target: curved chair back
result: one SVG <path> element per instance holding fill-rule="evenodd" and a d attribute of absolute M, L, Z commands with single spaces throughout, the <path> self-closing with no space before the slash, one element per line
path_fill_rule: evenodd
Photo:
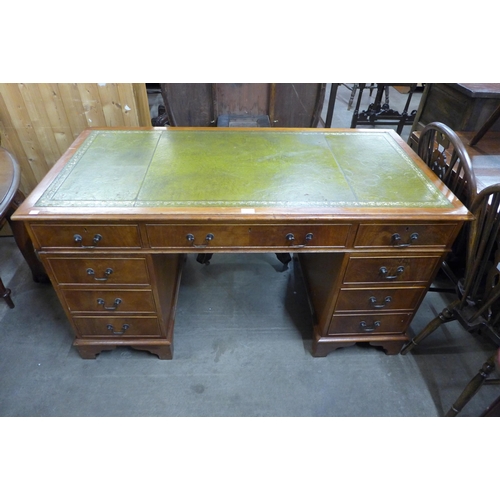
<path fill-rule="evenodd" d="M 495 184 L 484 189 L 477 196 L 470 209 L 475 218 L 469 225 L 466 268 L 461 295 L 460 309 L 474 309 L 473 314 L 466 320 L 472 325 L 474 321 L 480 320 L 494 336 L 500 346 L 500 335 L 497 328 L 500 323 L 500 215 L 500 184 Z"/>
<path fill-rule="evenodd" d="M 451 128 L 441 122 L 432 122 L 424 127 L 420 135 L 418 146 L 418 154 L 422 159 L 451 190 L 468 209 L 477 194 L 477 185 L 470 158 L 461 140 Z"/>
<path fill-rule="evenodd" d="M 471 205 L 477 194 L 477 185 L 470 158 L 461 140 L 451 128 L 441 122 L 433 122 L 425 126 L 420 135 L 418 146 L 418 155 L 429 167 L 446 185 L 452 192 L 470 210 Z M 465 256 L 467 243 L 465 226 L 454 242 L 451 253 L 443 263 L 442 270 L 456 286 L 459 277 L 463 276 L 466 258 Z M 447 291 L 443 288 L 430 288 L 434 291 Z"/>

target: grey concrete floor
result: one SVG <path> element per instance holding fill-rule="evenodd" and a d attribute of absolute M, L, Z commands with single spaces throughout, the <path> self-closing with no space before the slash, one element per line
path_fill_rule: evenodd
<path fill-rule="evenodd" d="M 311 356 L 312 325 L 301 275 L 295 264 L 284 269 L 273 254 L 216 254 L 209 266 L 197 264 L 194 254 L 189 256 L 183 274 L 174 332 L 174 360 L 161 362 L 154 354 L 123 348 L 101 353 L 95 360 L 82 360 L 72 345 L 72 330 L 51 285 L 35 283 L 12 238 L 4 235 L 0 240 L 0 277 L 11 290 L 16 308 L 10 309 L 0 299 L 0 416 L 273 416 L 328 417 L 381 416 L 430 417 L 443 415 L 468 381 L 478 370 L 494 347 L 487 340 L 471 336 L 456 323 L 451 323 L 437 331 L 418 349 L 406 356 L 388 356 L 377 348 L 361 345 L 340 349 L 322 359 Z M 410 334 L 415 334 L 446 305 L 447 296 L 429 292 L 410 327 Z M 498 394 L 497 385 L 482 388 L 461 414 L 465 417 L 479 415 Z M 346 110 L 349 90 L 340 88 L 333 126 L 349 126 L 352 112 Z"/>

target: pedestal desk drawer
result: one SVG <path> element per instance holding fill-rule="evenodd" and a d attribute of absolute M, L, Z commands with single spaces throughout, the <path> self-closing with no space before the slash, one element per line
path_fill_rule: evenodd
<path fill-rule="evenodd" d="M 49 264 L 56 279 L 59 284 L 77 284 L 110 285 L 122 284 L 145 285 L 149 285 L 150 282 L 146 259 L 144 258 L 95 258 L 47 257 L 46 260 Z"/>
<path fill-rule="evenodd" d="M 390 284 L 396 282 L 418 283 L 427 284 L 433 275 L 437 266 L 442 262 L 440 257 L 427 256 L 395 257 L 376 256 L 368 257 L 358 257 L 352 256 L 349 260 L 346 272 L 344 278 L 344 284 L 358 284 L 365 283 Z"/>
<path fill-rule="evenodd" d="M 109 337 L 113 338 L 134 337 L 148 337 L 157 338 L 162 336 L 159 323 L 157 317 L 123 316 L 112 316 L 106 317 L 101 316 L 97 317 L 74 317 L 73 320 L 77 330 L 77 336 L 82 338 L 95 337 Z"/>
<path fill-rule="evenodd" d="M 105 313 L 128 313 L 132 312 L 145 313 L 155 313 L 155 303 L 152 291 L 148 290 L 101 290 L 89 289 L 67 290 L 62 291 L 69 311 L 73 313 L 90 312 L 96 313 L 100 312 Z"/>
<path fill-rule="evenodd" d="M 90 249 L 97 248 L 132 248 L 136 249 L 141 247 L 141 243 L 138 225 L 97 225 L 91 224 L 87 225 L 83 224 L 68 225 L 44 224 L 31 224 L 31 228 L 38 242 L 40 248 L 76 248 Z"/>
<path fill-rule="evenodd" d="M 426 289 L 425 287 L 405 288 L 385 288 L 357 289 L 342 289 L 335 308 L 337 312 L 346 311 L 370 311 L 405 310 L 403 309 L 413 310 L 417 305 Z"/>
<path fill-rule="evenodd" d="M 457 226 L 454 224 L 411 224 L 407 225 L 399 224 L 360 224 L 356 237 L 354 247 L 381 247 L 400 248 L 430 246 L 446 247 L 450 242 L 455 232 Z"/>
<path fill-rule="evenodd" d="M 207 248 L 276 247 L 287 247 L 293 249 L 298 249 L 306 247 L 345 247 L 351 224 L 316 225 L 312 224 L 295 225 L 176 225 L 147 224 L 146 229 L 151 248 Z"/>
<path fill-rule="evenodd" d="M 375 314 L 368 314 L 364 315 L 359 313 L 351 315 L 333 315 L 328 332 L 329 336 L 352 334 L 357 335 L 378 334 L 382 333 L 387 334 L 399 334 L 406 329 L 413 314 L 409 313 Z"/>

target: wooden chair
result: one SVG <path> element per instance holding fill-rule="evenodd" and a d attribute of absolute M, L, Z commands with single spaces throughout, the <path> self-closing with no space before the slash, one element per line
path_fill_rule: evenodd
<path fill-rule="evenodd" d="M 499 212 L 500 202 L 500 184 L 495 184 L 481 191 L 472 203 L 470 210 L 475 218 L 467 227 L 467 247 L 464 277 L 458 280 L 455 290 L 456 298 L 412 340 L 403 347 L 401 354 L 406 354 L 419 344 L 440 326 L 457 319 L 468 332 L 479 332 L 487 334 L 496 344 L 500 345 L 500 334 L 498 333 L 500 325 L 500 251 L 499 240 L 500 216 Z"/>
<path fill-rule="evenodd" d="M 421 158 L 429 167 L 447 186 L 469 210 L 477 192 L 477 184 L 470 158 L 462 141 L 454 131 L 443 123 L 434 122 L 427 125 L 421 132 L 418 147 L 418 153 Z M 464 228 L 455 240 L 451 253 L 443 263 L 441 269 L 445 276 L 456 286 L 459 278 L 464 274 L 466 239 Z M 453 288 L 431 286 L 430 291 L 447 292 L 453 292 Z"/>
<path fill-rule="evenodd" d="M 48 278 L 42 265 L 36 255 L 31 241 L 25 228 L 23 223 L 11 220 L 12 215 L 25 198 L 23 194 L 19 189 L 20 177 L 20 169 L 18 164 L 14 157 L 5 149 L 0 146 L 0 228 L 8 221 L 13 235 L 18 247 L 31 269 L 34 281 L 39 282 L 49 282 Z M 0 298 L 4 299 L 10 308 L 14 308 L 14 304 L 10 296 L 11 290 L 5 287 L 0 278 Z"/>
<path fill-rule="evenodd" d="M 458 415 L 459 413 L 479 390 L 484 385 L 495 385 L 500 384 L 500 378 L 489 378 L 494 371 L 500 361 L 500 348 L 497 353 L 490 356 L 481 367 L 476 375 L 471 379 L 455 402 L 453 404 L 445 416 L 448 417 L 453 417 Z M 500 411 L 498 400 L 491 404 L 481 416 L 500 416 L 499 409 Z"/>

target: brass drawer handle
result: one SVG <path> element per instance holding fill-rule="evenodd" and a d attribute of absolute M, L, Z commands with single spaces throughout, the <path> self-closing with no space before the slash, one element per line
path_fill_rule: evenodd
<path fill-rule="evenodd" d="M 361 321 L 360 324 L 361 329 L 365 332 L 372 332 L 374 331 L 381 326 L 381 322 L 379 321 L 375 321 L 372 326 L 368 326 L 366 322 L 365 321 Z"/>
<path fill-rule="evenodd" d="M 186 239 L 190 242 L 191 242 L 193 247 L 196 248 L 206 248 L 209 244 L 214 238 L 214 236 L 212 233 L 208 233 L 205 238 L 206 243 L 204 244 L 196 244 L 194 243 L 195 237 L 193 234 L 190 233 L 186 235 Z"/>
<path fill-rule="evenodd" d="M 93 244 L 94 245 L 88 246 L 83 245 L 83 239 L 81 235 L 75 233 L 74 237 L 74 241 L 79 244 L 80 248 L 84 248 L 87 249 L 91 248 L 95 248 L 100 241 L 102 240 L 102 236 L 100 234 L 96 234 L 92 240 Z"/>
<path fill-rule="evenodd" d="M 113 306 L 106 306 L 105 304 L 105 300 L 101 298 L 98 298 L 97 300 L 97 304 L 103 306 L 103 309 L 108 310 L 116 310 L 121 302 L 122 304 L 122 299 L 120 298 L 116 298 L 114 301 Z"/>
<path fill-rule="evenodd" d="M 108 323 L 107 328 L 108 330 L 113 331 L 111 332 L 115 335 L 120 335 L 124 334 L 126 330 L 131 326 L 127 324 L 123 324 L 122 327 L 123 328 L 119 331 L 115 331 L 113 325 L 109 324 Z"/>
<path fill-rule="evenodd" d="M 394 280 L 398 278 L 404 271 L 404 266 L 399 266 L 396 271 L 396 275 L 388 275 L 388 271 L 386 267 L 382 266 L 380 269 L 380 272 L 386 280 Z"/>
<path fill-rule="evenodd" d="M 95 272 L 92 268 L 88 268 L 86 271 L 88 276 L 93 276 L 95 281 L 107 281 L 109 277 L 113 272 L 113 269 L 111 268 L 107 268 L 104 273 L 104 277 L 100 278 L 95 277 Z"/>
<path fill-rule="evenodd" d="M 379 309 L 385 308 L 392 300 L 392 297 L 390 296 L 386 296 L 384 299 L 384 303 L 382 304 L 377 304 L 377 300 L 376 297 L 372 296 L 369 299 L 372 308 Z"/>
<path fill-rule="evenodd" d="M 296 245 L 290 244 L 289 247 L 296 248 L 302 248 L 306 246 L 308 242 L 312 240 L 313 238 L 313 233 L 307 233 L 305 237 L 305 242 L 302 244 L 298 244 Z M 295 237 L 293 233 L 288 233 L 285 237 L 286 240 L 291 243 L 295 240 Z"/>
<path fill-rule="evenodd" d="M 399 248 L 408 247 L 414 242 L 418 239 L 419 235 L 418 233 L 412 233 L 410 236 L 410 241 L 407 243 L 400 243 L 402 239 L 398 232 L 392 235 L 391 240 L 393 246 Z"/>

